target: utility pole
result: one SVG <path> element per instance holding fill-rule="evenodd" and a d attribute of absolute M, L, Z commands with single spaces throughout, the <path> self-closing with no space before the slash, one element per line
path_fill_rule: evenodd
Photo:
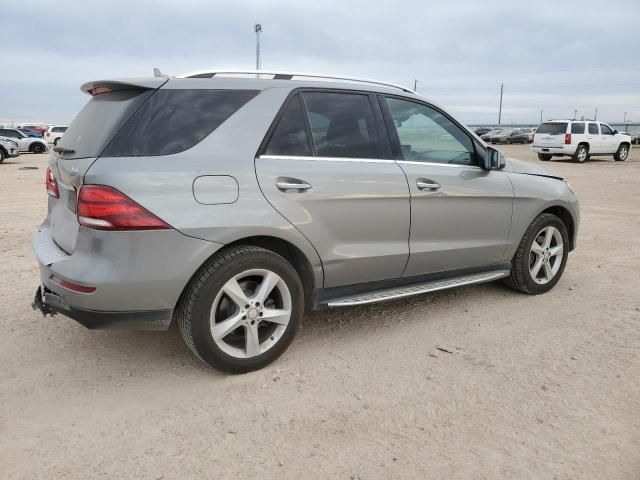
<path fill-rule="evenodd" d="M 574 109 L 574 113 L 573 120 L 576 120 L 577 118 L 577 109 Z"/>
<path fill-rule="evenodd" d="M 255 24 L 254 25 L 254 29 L 256 36 L 256 70 L 260 70 L 261 68 L 261 64 L 260 41 L 260 34 L 262 31 L 262 25 L 258 23 L 257 23 Z"/>
<path fill-rule="evenodd" d="M 599 108 L 595 108 L 595 114 L 594 121 L 597 121 L 598 109 Z"/>
<path fill-rule="evenodd" d="M 625 130 L 626 128 L 626 117 L 628 112 L 624 112 L 624 118 L 623 123 L 625 126 Z"/>
<path fill-rule="evenodd" d="M 414 79 L 414 89 L 413 87 L 414 92 L 417 91 L 417 81 L 418 83 L 417 79 Z"/>
<path fill-rule="evenodd" d="M 500 91 L 499 111 L 498 125 L 502 124 L 501 123 L 502 101 L 503 103 L 503 90 L 504 84 L 501 84 Z"/>
<path fill-rule="evenodd" d="M 540 123 L 544 122 L 543 121 L 543 110 L 540 110 Z"/>

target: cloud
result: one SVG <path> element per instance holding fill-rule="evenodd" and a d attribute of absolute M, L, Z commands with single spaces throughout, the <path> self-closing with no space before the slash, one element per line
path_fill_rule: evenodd
<path fill-rule="evenodd" d="M 78 85 L 92 79 L 150 75 L 155 65 L 171 75 L 216 66 L 253 67 L 255 51 L 254 21 L 263 23 L 262 47 L 264 68 L 328 72 L 383 79 L 410 85 L 417 79 L 419 91 L 454 112 L 464 122 L 496 121 L 499 84 L 505 83 L 504 112 L 518 122 L 537 121 L 540 109 L 567 114 L 575 109 L 600 108 L 601 118 L 620 120 L 624 112 L 640 121 L 640 103 L 635 92 L 640 91 L 640 63 L 633 28 L 620 28 L 622 18 L 639 18 L 640 3 L 635 0 L 617 2 L 608 8 L 599 1 L 539 1 L 529 4 L 491 0 L 438 3 L 419 1 L 392 2 L 348 1 L 267 1 L 203 2 L 192 0 L 127 1 L 116 0 L 103 4 L 64 0 L 31 2 L 39 14 L 25 15 L 25 6 L 18 1 L 3 6 L 4 16 L 15 20 L 3 23 L 2 44 L 17 46 L 3 50 L 3 63 L 6 67 L 0 79 L 0 121 L 18 120 L 69 121 L 86 100 Z"/>

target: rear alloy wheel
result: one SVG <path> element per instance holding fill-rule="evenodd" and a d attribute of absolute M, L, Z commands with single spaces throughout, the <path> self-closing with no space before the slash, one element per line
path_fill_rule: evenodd
<path fill-rule="evenodd" d="M 553 288 L 560 278 L 564 270 L 568 256 L 569 243 L 567 230 L 565 225 L 557 216 L 550 214 L 541 214 L 530 225 L 524 235 L 512 261 L 512 270 L 510 276 L 505 279 L 506 285 L 515 290 L 525 293 L 534 295 L 544 293 Z"/>
<path fill-rule="evenodd" d="M 573 156 L 573 160 L 576 162 L 580 163 L 584 163 L 588 158 L 588 150 L 586 146 L 584 145 L 579 145 L 575 152 Z"/>
<path fill-rule="evenodd" d="M 550 161 L 552 158 L 552 156 L 548 154 L 546 154 L 538 153 L 538 159 L 542 161 Z"/>
<path fill-rule="evenodd" d="M 45 147 L 41 144 L 40 143 L 36 143 L 31 146 L 31 152 L 35 154 L 40 154 L 44 152 L 45 151 Z"/>
<path fill-rule="evenodd" d="M 626 161 L 628 157 L 629 153 L 629 147 L 625 144 L 621 144 L 623 145 L 620 145 L 617 151 L 614 155 L 615 162 L 616 161 Z"/>
<path fill-rule="evenodd" d="M 262 368 L 279 357 L 293 340 L 304 311 L 304 297 L 302 285 L 296 271 L 285 259 L 273 252 L 258 247 L 242 246 L 228 249 L 213 257 L 193 279 L 178 309 L 179 326 L 185 342 L 198 357 L 211 366 L 228 372 L 242 373 Z"/>

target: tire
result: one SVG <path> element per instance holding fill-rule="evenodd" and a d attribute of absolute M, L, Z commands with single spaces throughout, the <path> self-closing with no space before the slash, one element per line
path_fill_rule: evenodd
<path fill-rule="evenodd" d="M 552 155 L 546 154 L 538 153 L 538 159 L 542 161 L 549 161 L 552 159 Z"/>
<path fill-rule="evenodd" d="M 572 158 L 574 162 L 580 163 L 584 163 L 589 157 L 588 149 L 586 145 L 582 144 L 577 146 L 577 148 Z"/>
<path fill-rule="evenodd" d="M 244 373 L 262 368 L 277 359 L 287 348 L 294 337 L 304 314 L 304 291 L 299 277 L 292 265 L 279 255 L 263 248 L 251 246 L 238 246 L 223 250 L 210 259 L 199 271 L 190 282 L 177 309 L 177 320 L 184 341 L 196 356 L 211 367 L 231 373 Z M 262 304 L 256 300 L 262 297 L 258 291 L 269 274 L 269 279 L 279 277 Z M 286 313 L 288 307 L 290 314 L 286 325 L 271 322 L 266 315 L 278 311 Z M 221 336 L 214 340 L 211 324 L 211 317 L 218 327 L 225 321 L 232 321 L 233 328 L 221 329 Z M 250 331 L 254 336 L 257 342 L 250 342 Z M 278 322 L 284 322 L 284 316 L 280 314 Z M 239 304 L 247 301 L 245 307 Z"/>
<path fill-rule="evenodd" d="M 6 157 L 6 155 L 3 149 L 1 147 L 0 150 L 0 163 L 3 163 Z"/>
<path fill-rule="evenodd" d="M 629 153 L 629 146 L 626 144 L 621 144 L 618 149 L 614 155 L 614 160 L 617 161 L 625 161 L 628 159 Z"/>
<path fill-rule="evenodd" d="M 507 144 L 511 144 L 511 140 L 509 139 L 507 139 L 505 143 Z"/>
<path fill-rule="evenodd" d="M 30 150 L 32 153 L 36 154 L 40 154 L 44 152 L 45 150 L 45 146 L 40 143 L 35 143 L 31 145 Z"/>
<path fill-rule="evenodd" d="M 56 138 L 54 141 L 54 146 L 57 146 L 60 139 L 61 138 Z"/>
<path fill-rule="evenodd" d="M 560 218 L 552 214 L 544 213 L 537 216 L 527 229 L 511 262 L 512 266 L 511 273 L 503 282 L 510 288 L 526 294 L 535 295 L 544 293 L 552 289 L 561 278 L 568 258 L 569 242 L 567 228 Z M 544 259 L 545 254 L 550 255 L 559 245 L 561 248 L 560 253 L 550 257 L 549 267 L 553 275 L 546 281 L 539 277 L 547 277 Z M 553 230 L 552 241 L 544 253 L 544 240 L 541 247 L 539 238 L 545 240 L 547 228 Z M 534 240 L 543 253 L 537 254 L 532 251 Z M 542 257 L 541 264 L 535 278 L 533 272 Z M 558 236 L 561 240 L 561 246 L 558 241 Z"/>

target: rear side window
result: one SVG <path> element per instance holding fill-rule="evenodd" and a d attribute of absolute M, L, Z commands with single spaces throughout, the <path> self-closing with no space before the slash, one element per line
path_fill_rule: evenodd
<path fill-rule="evenodd" d="M 273 134 L 265 151 L 265 154 L 270 155 L 305 156 L 312 156 L 312 152 L 309 139 L 307 134 L 305 114 L 301 102 L 300 96 L 296 95 L 287 105 Z"/>
<path fill-rule="evenodd" d="M 166 89 L 157 91 L 131 118 L 103 152 L 103 156 L 152 156 L 173 154 L 189 149 L 206 137 L 249 101 L 257 95 L 259 91 L 239 90 L 193 90 L 189 89 L 179 90 Z"/>
<path fill-rule="evenodd" d="M 555 122 L 553 123 L 544 123 L 540 125 L 536 131 L 537 134 L 564 135 L 566 132 L 568 123 L 561 123 Z"/>
<path fill-rule="evenodd" d="M 599 132 L 597 124 L 593 123 L 589 123 L 588 128 L 588 133 L 590 134 L 594 134 L 598 135 L 599 133 Z"/>
<path fill-rule="evenodd" d="M 64 133 L 66 131 L 66 127 L 54 127 L 53 129 L 52 127 L 52 132 L 57 133 Z"/>
<path fill-rule="evenodd" d="M 372 108 L 368 96 L 363 94 L 320 92 L 305 92 L 303 96 L 307 110 L 311 132 L 317 155 L 327 157 L 366 158 L 381 158 L 379 142 Z"/>
<path fill-rule="evenodd" d="M 584 134 L 585 132 L 585 124 L 580 122 L 576 123 L 572 123 L 571 126 L 571 133 L 574 134 Z"/>

